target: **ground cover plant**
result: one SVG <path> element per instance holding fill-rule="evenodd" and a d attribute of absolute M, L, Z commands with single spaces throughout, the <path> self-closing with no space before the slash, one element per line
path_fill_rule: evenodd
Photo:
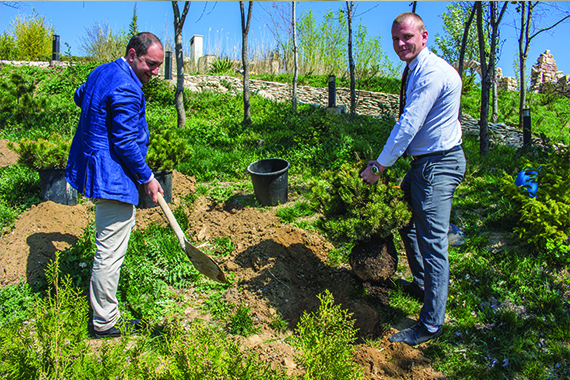
<path fill-rule="evenodd" d="M 361 378 L 360 370 L 349 360 L 357 346 L 355 321 L 321 288 L 316 306 L 297 322 L 276 312 L 267 323 L 261 323 L 250 305 L 230 295 L 245 295 L 249 288 L 228 272 L 229 284 L 218 284 L 199 275 L 184 256 L 172 231 L 155 223 L 133 233 L 121 278 L 119 297 L 122 314 L 146 319 L 148 328 L 136 336 L 103 342 L 100 348 L 90 346 L 86 294 L 95 247 L 93 224 L 48 266 L 48 276 L 38 283 L 3 286 L 0 290 L 0 378 L 197 378 L 284 379 L 303 375 L 287 374 L 281 365 L 271 366 L 256 353 L 243 347 L 243 341 L 268 327 L 283 332 L 283 339 L 298 350 L 297 362 L 308 378 Z M 548 194 L 555 194 L 560 205 L 568 205 L 567 166 L 563 149 L 519 149 L 493 144 L 489 157 L 480 157 L 477 139 L 466 137 L 463 145 L 468 164 L 465 179 L 456 191 L 451 219 L 465 234 L 465 244 L 450 248 L 451 276 L 447 316 L 443 337 L 421 348 L 431 365 L 450 378 L 496 379 L 501 378 L 549 379 L 570 377 L 570 288 L 565 240 L 553 233 L 542 244 L 516 239 L 512 233 L 537 222 L 520 216 L 526 199 L 504 189 L 525 165 L 543 165 Z M 297 114 L 291 112 L 290 105 L 252 96 L 252 126 L 241 125 L 242 97 L 211 92 L 186 93 L 187 128 L 176 129 L 176 112 L 170 99 L 173 89 L 160 80 L 145 88 L 148 101 L 147 115 L 151 131 L 167 130 L 187 142 L 194 154 L 176 166 L 177 170 L 196 179 L 196 190 L 173 209 L 183 230 L 190 228 L 189 209 L 204 207 L 203 215 L 216 206 L 231 215 L 234 205 L 277 213 L 283 226 L 293 225 L 311 231 L 320 229 L 319 212 L 310 206 L 311 182 L 325 179 L 324 171 L 338 172 L 344 165 L 375 158 L 395 121 L 389 117 L 379 118 L 334 116 L 309 105 L 301 105 Z M 90 65 L 70 69 L 0 68 L 3 79 L 19 74 L 33 102 L 47 99 L 39 115 L 0 113 L 0 137 L 17 143 L 24 137 L 36 139 L 57 132 L 70 138 L 79 115 L 72 101 L 73 86 L 84 78 Z M 290 204 L 267 211 L 256 204 L 245 168 L 255 160 L 279 156 L 290 161 Z M 19 164 L 0 168 L 0 214 L 3 226 L 9 228 L 18 214 L 40 202 L 37 173 Z M 407 316 L 414 318 L 422 305 L 397 290 L 392 290 L 387 304 L 373 304 L 384 318 L 380 324 L 385 330 Z M 220 236 L 210 233 L 201 249 L 224 264 L 239 250 L 236 236 Z M 332 238 L 328 267 L 319 267 L 320 272 L 337 269 L 340 277 L 349 252 Z M 237 258 L 255 268 L 270 260 L 259 244 Z M 266 272 L 267 278 L 280 283 L 275 295 L 293 285 L 275 270 Z M 374 293 L 355 283 L 351 299 L 374 300 Z M 394 179 L 402 178 L 409 164 L 400 159 L 392 171 Z M 4 103 L 15 105 L 14 89 L 1 88 Z M 555 141 L 565 141 L 551 128 L 542 132 Z M 315 272 L 301 280 L 310 285 L 321 273 Z M 56 310 L 67 312 L 68 320 L 54 318 Z M 542 232 L 555 224 L 546 216 Z M 405 265 L 401 264 L 399 275 L 407 276 Z M 546 195 L 535 200 L 548 206 Z M 200 206 L 204 196 L 212 206 Z M 259 294 L 272 294 L 260 285 Z M 565 224 L 555 230 L 569 233 Z M 557 97 L 550 104 L 567 101 Z M 382 345 L 377 337 L 370 344 Z M 559 204 L 557 212 L 567 214 Z M 186 311 L 194 312 L 189 320 Z"/>

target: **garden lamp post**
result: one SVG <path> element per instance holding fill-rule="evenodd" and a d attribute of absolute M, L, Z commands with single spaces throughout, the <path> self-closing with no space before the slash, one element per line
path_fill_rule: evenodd
<path fill-rule="evenodd" d="M 171 51 L 166 51 L 165 54 L 165 63 L 164 70 L 165 80 L 171 80 L 172 78 L 172 56 Z"/>
<path fill-rule="evenodd" d="M 531 142 L 531 125 L 530 108 L 524 108 L 523 111 L 523 146 L 528 146 Z"/>
<path fill-rule="evenodd" d="M 55 61 L 59 61 L 60 55 L 60 36 L 54 34 L 52 38 L 52 60 Z"/>
<path fill-rule="evenodd" d="M 335 75 L 330 75 L 328 81 L 328 107 L 331 108 L 335 108 L 336 106 L 336 79 Z"/>

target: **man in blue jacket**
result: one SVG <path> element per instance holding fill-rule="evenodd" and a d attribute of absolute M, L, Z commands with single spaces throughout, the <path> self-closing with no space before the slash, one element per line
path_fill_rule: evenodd
<path fill-rule="evenodd" d="M 145 160 L 149 142 L 149 132 L 145 116 L 145 101 L 141 86 L 157 74 L 164 59 L 163 47 L 159 39 L 151 33 L 140 33 L 131 38 L 127 46 L 125 56 L 100 66 L 93 70 L 83 85 L 76 90 L 74 100 L 81 109 L 80 120 L 71 146 L 66 173 L 66 178 L 70 185 L 95 202 L 96 241 L 97 249 L 95 254 L 90 284 L 90 300 L 93 311 L 93 324 L 96 338 L 120 336 L 121 332 L 119 328 L 138 323 L 138 321 L 121 321 L 116 295 L 120 270 L 126 251 L 131 231 L 135 224 L 135 207 L 138 203 L 138 185 L 143 184 L 146 193 L 156 202 L 158 192 L 164 193 Z"/>

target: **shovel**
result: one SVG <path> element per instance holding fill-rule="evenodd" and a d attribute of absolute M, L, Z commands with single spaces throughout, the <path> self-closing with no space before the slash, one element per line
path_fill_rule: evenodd
<path fill-rule="evenodd" d="M 167 217 L 168 221 L 179 241 L 181 247 L 197 270 L 206 276 L 221 283 L 227 283 L 224 273 L 211 258 L 189 243 L 166 202 L 163 197 L 162 194 L 158 193 L 158 203 Z"/>

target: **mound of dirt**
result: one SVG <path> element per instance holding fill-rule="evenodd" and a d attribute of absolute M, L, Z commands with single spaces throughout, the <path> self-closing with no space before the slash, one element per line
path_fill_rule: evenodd
<path fill-rule="evenodd" d="M 379 342 L 374 343 L 374 347 L 369 345 L 363 345 L 357 348 L 354 357 L 355 362 L 365 369 L 364 373 L 367 378 L 374 379 L 447 379 L 444 375 L 436 371 L 431 368 L 431 361 L 423 356 L 421 352 L 403 343 L 391 343 L 386 339 L 382 339 L 382 348 L 377 348 Z M 389 334 L 397 332 L 393 330 Z"/>
<path fill-rule="evenodd" d="M 28 211 L 21 214 L 15 222 L 14 229 L 0 238 L 0 285 L 17 284 L 21 279 L 31 284 L 36 283 L 40 277 L 44 276 L 44 269 L 46 264 L 55 257 L 55 252 L 64 250 L 77 242 L 79 236 L 83 233 L 89 222 L 93 219 L 92 204 L 87 202 L 73 206 L 62 205 L 49 201 L 31 207 Z"/>
<path fill-rule="evenodd" d="M 377 348 L 360 345 L 355 354 L 355 361 L 364 367 L 370 379 L 438 379 L 444 377 L 432 371 L 427 360 L 416 349 L 398 344 L 391 344 L 384 339 L 388 332 L 382 328 L 383 316 L 378 312 L 380 303 L 388 304 L 388 289 L 376 286 L 365 301 L 358 295 L 363 286 L 347 265 L 336 268 L 327 265 L 328 253 L 333 247 L 321 235 L 280 223 L 275 214 L 276 209 L 242 207 L 238 199 L 222 204 L 212 204 L 202 196 L 187 210 L 190 226 L 186 233 L 196 246 L 202 247 L 215 238 L 230 237 L 236 249 L 231 255 L 216 260 L 227 275 L 232 271 L 238 285 L 226 291 L 224 298 L 236 304 L 242 303 L 248 306 L 259 329 L 258 335 L 243 339 L 243 344 L 258 353 L 263 360 L 274 365 L 284 365 L 289 373 L 302 374 L 295 361 L 295 349 L 283 340 L 290 335 L 303 314 L 316 311 L 320 303 L 316 296 L 327 289 L 333 294 L 335 302 L 352 313 L 361 343 L 367 338 L 373 339 Z M 17 283 L 20 279 L 32 283 L 43 277 L 45 264 L 53 258 L 56 250 L 62 250 L 75 243 L 94 216 L 93 206 L 86 200 L 82 205 L 66 206 L 48 202 L 41 203 L 20 215 L 12 232 L 0 237 L 0 286 Z M 194 179 L 175 172 L 173 178 L 173 207 L 183 204 L 182 199 L 195 189 Z M 151 223 L 167 224 L 160 207 L 137 210 L 137 228 L 145 228 Z M 288 330 L 283 333 L 273 329 L 270 323 L 278 317 L 288 322 Z M 188 318 L 194 318 L 198 314 L 189 312 Z M 241 194 L 242 198 L 254 195 Z"/>
<path fill-rule="evenodd" d="M 7 144 L 8 140 L 0 139 L 0 167 L 3 167 L 8 165 L 12 165 L 16 164 L 18 158 L 18 154 L 11 150 L 7 148 L 6 144 Z"/>

